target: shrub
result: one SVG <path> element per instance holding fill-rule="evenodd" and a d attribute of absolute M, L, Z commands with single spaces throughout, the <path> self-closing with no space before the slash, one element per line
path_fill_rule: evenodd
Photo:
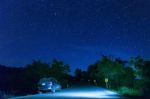
<path fill-rule="evenodd" d="M 118 91 L 120 94 L 127 96 L 142 96 L 143 94 L 143 92 L 141 90 L 130 88 L 123 86 L 124 87 L 120 87 Z"/>

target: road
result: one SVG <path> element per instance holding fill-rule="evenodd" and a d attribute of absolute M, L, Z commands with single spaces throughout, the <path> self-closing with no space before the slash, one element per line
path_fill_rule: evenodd
<path fill-rule="evenodd" d="M 121 96 L 115 92 L 108 90 L 107 89 L 93 86 L 87 86 L 85 87 L 77 87 L 65 89 L 62 89 L 60 92 L 50 93 L 37 94 L 33 95 L 22 96 L 10 98 L 8 99 L 93 99 L 106 98 L 110 99 L 111 98 L 121 98 Z"/>

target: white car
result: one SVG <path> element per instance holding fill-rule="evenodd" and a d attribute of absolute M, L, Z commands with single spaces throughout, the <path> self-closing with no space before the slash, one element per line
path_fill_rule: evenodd
<path fill-rule="evenodd" d="M 51 77 L 47 78 L 43 78 L 39 80 L 41 81 L 38 82 L 38 87 L 39 93 L 48 92 L 53 92 L 60 91 L 61 90 L 61 86 L 59 82 L 55 79 Z"/>

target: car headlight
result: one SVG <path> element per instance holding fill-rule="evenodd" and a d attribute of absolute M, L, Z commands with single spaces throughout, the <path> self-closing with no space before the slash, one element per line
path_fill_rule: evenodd
<path fill-rule="evenodd" d="M 44 83 L 42 83 L 42 86 L 47 85 Z"/>
<path fill-rule="evenodd" d="M 51 87 L 48 87 L 48 89 L 51 89 Z"/>

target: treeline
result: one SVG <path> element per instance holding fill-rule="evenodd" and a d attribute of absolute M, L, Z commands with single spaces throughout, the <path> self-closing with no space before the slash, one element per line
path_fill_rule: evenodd
<path fill-rule="evenodd" d="M 85 71 L 80 70 L 82 69 L 76 69 L 75 72 L 75 77 L 79 78 L 77 79 L 79 80 L 91 82 L 95 85 L 108 88 L 119 92 L 120 93 L 124 95 L 135 95 L 140 96 L 145 95 L 149 95 L 150 87 L 150 66 L 150 62 L 149 60 L 145 60 L 139 56 L 134 58 L 132 57 L 130 60 L 126 61 L 122 60 L 118 58 L 115 59 L 107 56 L 103 56 L 102 58 L 93 64 L 89 65 L 87 70 Z"/>
<path fill-rule="evenodd" d="M 145 60 L 140 57 L 131 58 L 130 60 L 126 61 L 119 59 L 114 59 L 107 56 L 103 56 L 102 58 L 93 64 L 89 65 L 87 70 L 83 71 L 79 68 L 77 68 L 74 72 L 74 76 L 70 75 L 70 66 L 62 61 L 61 61 L 54 59 L 51 64 L 48 64 L 39 60 L 35 60 L 30 64 L 29 64 L 24 67 L 20 68 L 1 66 L 0 64 L 0 90 L 3 91 L 8 91 L 14 94 L 19 95 L 26 94 L 31 93 L 29 94 L 36 93 L 37 91 L 37 83 L 41 78 L 46 77 L 53 77 L 57 79 L 61 84 L 63 88 L 64 88 L 77 85 L 94 85 L 107 88 L 118 91 L 124 94 L 131 94 L 126 91 L 131 91 L 132 94 L 137 94 L 141 95 L 144 93 L 145 95 L 148 91 L 149 93 L 150 85 L 150 81 L 149 77 L 150 73 L 149 74 L 150 68 L 150 61 L 146 60 Z"/>
<path fill-rule="evenodd" d="M 38 91 L 37 86 L 38 81 L 42 78 L 45 77 L 52 77 L 56 78 L 61 83 L 64 88 L 66 83 L 67 85 L 69 78 L 68 80 L 69 74 L 70 69 L 68 64 L 65 64 L 61 61 L 59 61 L 55 59 L 56 60 L 53 60 L 52 64 L 49 65 L 49 64 L 42 62 L 39 60 L 35 60 L 30 64 L 29 64 L 24 67 L 20 68 L 12 67 L 0 66 L 0 91 L 10 92 L 11 93 L 16 95 L 31 94 L 36 93 Z"/>

